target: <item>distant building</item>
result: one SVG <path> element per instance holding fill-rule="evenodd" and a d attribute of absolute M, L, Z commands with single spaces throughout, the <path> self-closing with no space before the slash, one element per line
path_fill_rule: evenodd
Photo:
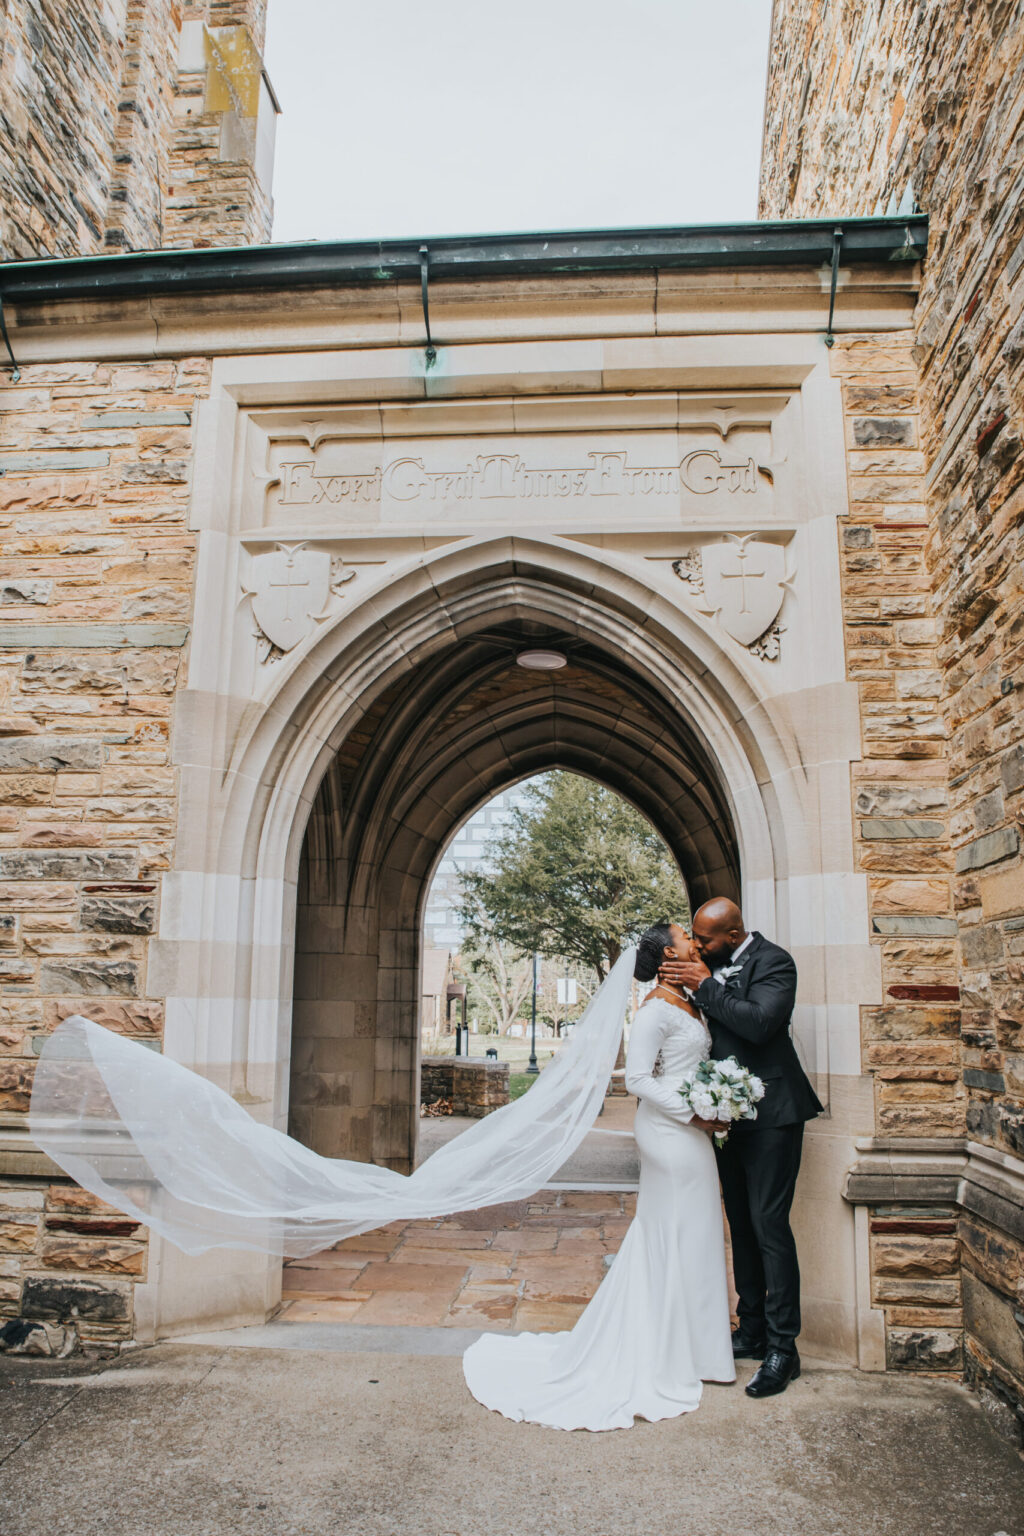
<path fill-rule="evenodd" d="M 424 946 L 427 953 L 432 949 L 459 949 L 464 932 L 456 917 L 461 895 L 459 880 L 462 873 L 478 869 L 485 862 L 488 845 L 509 822 L 513 809 L 524 800 L 524 785 L 518 785 L 495 796 L 470 817 L 454 836 L 439 865 L 428 894 L 424 919 Z"/>

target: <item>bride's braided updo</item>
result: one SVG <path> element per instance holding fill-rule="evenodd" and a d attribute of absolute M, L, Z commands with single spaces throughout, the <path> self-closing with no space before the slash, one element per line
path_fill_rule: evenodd
<path fill-rule="evenodd" d="M 671 925 L 667 920 L 649 927 L 641 937 L 638 944 L 634 972 L 634 978 L 642 982 L 648 982 L 655 978 L 664 959 L 664 949 L 672 946 Z"/>

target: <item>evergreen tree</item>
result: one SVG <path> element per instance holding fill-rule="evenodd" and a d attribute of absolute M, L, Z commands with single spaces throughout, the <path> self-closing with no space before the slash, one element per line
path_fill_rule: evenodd
<path fill-rule="evenodd" d="M 509 824 L 488 847 L 488 868 L 463 874 L 460 919 L 475 944 L 497 941 L 520 953 L 567 957 L 591 967 L 602 980 L 627 945 L 652 923 L 667 918 L 687 924 L 690 910 L 683 881 L 666 845 L 648 821 L 618 795 L 591 780 L 566 772 L 552 772 L 528 787 Z"/>

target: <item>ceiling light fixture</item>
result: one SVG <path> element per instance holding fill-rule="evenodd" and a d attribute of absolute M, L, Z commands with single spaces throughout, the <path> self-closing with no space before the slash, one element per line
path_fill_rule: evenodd
<path fill-rule="evenodd" d="M 567 663 L 567 657 L 560 652 L 548 650 L 528 650 L 519 653 L 516 657 L 516 664 L 529 670 L 548 671 L 553 671 L 564 667 Z"/>

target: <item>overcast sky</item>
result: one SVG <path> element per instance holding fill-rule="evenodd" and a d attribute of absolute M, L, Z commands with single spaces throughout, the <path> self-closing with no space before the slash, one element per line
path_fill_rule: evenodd
<path fill-rule="evenodd" d="M 721 222 L 754 219 L 771 0 L 300 0 L 271 0 L 265 65 L 281 103 L 274 184 L 274 240 L 343 239 Z"/>

